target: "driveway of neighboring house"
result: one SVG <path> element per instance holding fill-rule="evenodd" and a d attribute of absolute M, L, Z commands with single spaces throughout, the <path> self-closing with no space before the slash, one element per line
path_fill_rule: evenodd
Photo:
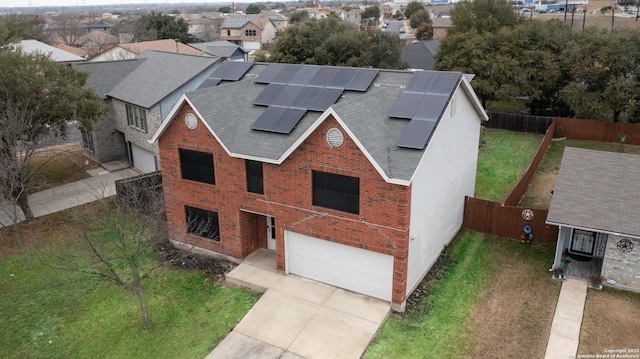
<path fill-rule="evenodd" d="M 208 355 L 205 359 L 234 358 L 263 358 L 267 359 L 284 358 L 360 358 L 390 310 L 389 303 L 295 276 L 285 275 L 272 269 L 260 268 L 261 263 L 268 263 L 269 251 L 259 250 L 228 274 L 227 281 L 234 284 L 266 292 L 227 337 Z"/>

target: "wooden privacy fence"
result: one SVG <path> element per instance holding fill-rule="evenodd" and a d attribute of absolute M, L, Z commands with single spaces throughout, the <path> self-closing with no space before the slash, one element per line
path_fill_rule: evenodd
<path fill-rule="evenodd" d="M 567 118 L 556 118 L 555 137 L 565 137 L 571 139 L 615 143 L 620 143 L 621 136 L 626 136 L 624 143 L 634 145 L 640 145 L 640 124 L 617 123 L 604 121 L 590 120 Z"/>
<path fill-rule="evenodd" d="M 534 237 L 531 243 L 555 244 L 557 239 L 558 232 L 558 228 L 554 226 L 546 225 L 545 220 L 549 210 L 537 209 L 532 209 L 533 217 L 529 220 L 523 219 L 523 211 L 526 209 L 515 206 L 504 206 L 499 203 L 470 197 L 465 197 L 465 204 L 463 225 L 465 228 L 488 234 L 495 236 L 519 240 L 524 226 L 528 224 L 531 226 Z"/>
<path fill-rule="evenodd" d="M 554 117 L 524 115 L 518 114 L 494 112 L 487 112 L 489 120 L 483 123 L 484 127 L 487 128 L 502 129 L 511 131 L 542 134 L 545 134 L 548 128 L 554 120 Z"/>

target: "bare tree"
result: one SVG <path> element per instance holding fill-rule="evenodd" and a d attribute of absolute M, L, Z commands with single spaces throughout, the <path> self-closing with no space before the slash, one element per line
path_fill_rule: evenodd
<path fill-rule="evenodd" d="M 86 27 L 83 23 L 83 18 L 79 15 L 72 13 L 63 13 L 53 18 L 53 35 L 67 45 L 74 45 L 78 39 L 80 37 L 87 33 Z"/>

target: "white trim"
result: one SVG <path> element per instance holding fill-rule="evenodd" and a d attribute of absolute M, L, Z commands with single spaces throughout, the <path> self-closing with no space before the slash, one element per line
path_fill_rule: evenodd
<path fill-rule="evenodd" d="M 554 225 L 554 226 L 571 228 L 573 234 L 573 229 L 578 229 L 582 230 L 595 232 L 604 233 L 616 236 L 627 237 L 636 239 L 640 240 L 640 236 L 619 232 L 614 232 L 602 229 L 585 227 L 578 226 L 567 224 L 549 221 L 545 221 L 545 224 Z"/>

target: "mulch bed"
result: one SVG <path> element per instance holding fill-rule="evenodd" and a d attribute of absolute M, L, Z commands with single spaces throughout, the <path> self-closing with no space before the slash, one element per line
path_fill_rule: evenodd
<path fill-rule="evenodd" d="M 167 242 L 157 246 L 155 250 L 158 258 L 168 266 L 175 268 L 195 270 L 199 271 L 209 276 L 216 281 L 224 281 L 227 273 L 237 266 L 235 263 L 221 259 L 198 254 L 185 250 L 179 249 Z"/>

